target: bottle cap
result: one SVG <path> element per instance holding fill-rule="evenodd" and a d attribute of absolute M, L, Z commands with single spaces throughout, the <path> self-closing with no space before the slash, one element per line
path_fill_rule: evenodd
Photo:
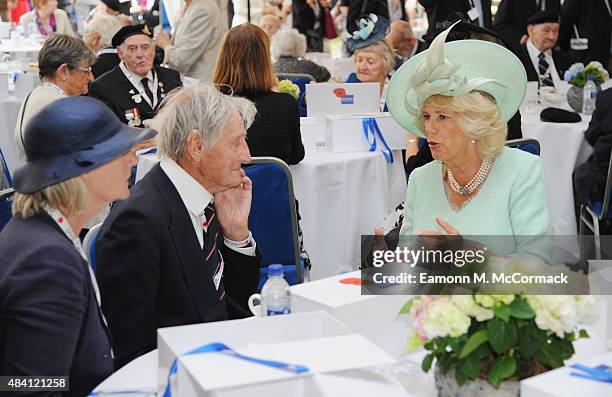
<path fill-rule="evenodd" d="M 278 276 L 283 275 L 283 266 L 280 264 L 274 264 L 268 266 L 268 272 L 269 276 Z"/>

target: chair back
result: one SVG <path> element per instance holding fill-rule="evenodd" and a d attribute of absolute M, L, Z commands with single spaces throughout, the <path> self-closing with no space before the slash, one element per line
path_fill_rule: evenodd
<path fill-rule="evenodd" d="M 12 210 L 11 212 L 12 202 L 12 197 L 14 194 L 14 188 L 7 188 L 9 189 L 0 190 L 0 232 L 8 222 L 12 216 Z"/>
<path fill-rule="evenodd" d="M 99 231 L 102 225 L 102 223 L 97 224 L 88 231 L 83 240 L 83 247 L 89 263 L 95 274 L 96 268 L 96 264 L 95 245 Z"/>
<path fill-rule="evenodd" d="M 540 146 L 539 142 L 535 139 L 529 138 L 523 138 L 521 139 L 509 140 L 506 142 L 506 146 L 519 149 L 530 153 L 539 156 L 540 154 Z"/>
<path fill-rule="evenodd" d="M 303 283 L 303 271 L 300 259 L 300 254 L 297 225 L 297 214 L 291 173 L 288 165 L 281 160 L 269 157 L 255 157 L 249 166 L 244 167 L 246 174 L 251 180 L 253 184 L 253 190 L 251 208 L 249 216 L 249 227 L 256 241 L 262 257 L 262 272 L 260 282 L 261 287 L 267 276 L 267 266 L 271 264 L 282 264 L 285 268 L 285 277 L 290 284 Z"/>
<path fill-rule="evenodd" d="M 307 117 L 307 111 L 305 99 L 306 89 L 306 85 L 310 83 L 311 81 L 315 81 L 314 77 L 308 74 L 296 73 L 278 73 L 277 76 L 279 80 L 290 80 L 300 88 L 300 94 L 297 100 L 300 114 L 300 117 Z"/>

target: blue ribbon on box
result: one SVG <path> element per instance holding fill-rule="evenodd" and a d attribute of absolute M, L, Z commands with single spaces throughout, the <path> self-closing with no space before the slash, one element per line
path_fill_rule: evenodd
<path fill-rule="evenodd" d="M 583 371 L 581 372 L 571 372 L 570 375 L 609 383 L 612 383 L 612 369 L 606 365 L 600 365 L 596 367 L 588 367 L 584 365 L 580 364 L 574 364 L 569 367 Z"/>
<path fill-rule="evenodd" d="M 393 154 L 384 137 L 379 127 L 375 118 L 362 118 L 362 124 L 364 136 L 370 147 L 369 151 L 371 152 L 376 151 L 377 145 L 378 138 L 384 147 L 384 148 L 380 150 L 388 164 L 394 163 Z"/>
<path fill-rule="evenodd" d="M 276 361 L 266 360 L 244 355 L 239 353 L 226 345 L 222 343 L 213 343 L 204 345 L 183 354 L 185 356 L 205 353 L 220 352 L 228 353 L 240 359 L 263 365 L 289 371 L 299 374 L 305 373 L 309 371 L 308 367 L 301 365 L 285 363 Z M 162 397 L 171 397 L 171 378 L 177 371 L 177 359 L 175 359 L 172 364 L 168 374 L 166 388 Z"/>

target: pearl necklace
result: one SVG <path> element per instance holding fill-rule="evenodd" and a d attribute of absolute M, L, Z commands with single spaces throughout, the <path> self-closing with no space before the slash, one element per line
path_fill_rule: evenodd
<path fill-rule="evenodd" d="M 487 160 L 482 162 L 478 171 L 474 177 L 463 187 L 458 184 L 454 177 L 450 168 L 447 168 L 447 173 L 449 182 L 452 190 L 462 196 L 467 196 L 471 194 L 480 187 L 480 186 L 485 180 L 490 170 L 492 164 L 492 160 Z"/>

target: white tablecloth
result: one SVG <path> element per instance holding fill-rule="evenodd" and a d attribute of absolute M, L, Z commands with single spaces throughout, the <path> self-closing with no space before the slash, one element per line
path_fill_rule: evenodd
<path fill-rule="evenodd" d="M 390 165 L 386 163 L 382 153 L 356 152 L 354 153 L 321 153 L 306 157 L 299 165 L 291 166 L 295 193 L 298 200 L 305 246 L 313 264 L 311 279 L 315 280 L 358 268 L 360 260 L 360 243 L 362 234 L 373 234 L 374 227 L 406 197 L 406 181 L 400 154 L 396 153 L 396 161 Z M 139 158 L 136 180 L 141 179 L 158 161 L 156 155 L 144 155 Z"/>
<path fill-rule="evenodd" d="M 552 123 L 539 121 L 539 110 L 533 115 L 522 109 L 522 130 L 524 138 L 533 138 L 539 141 L 541 148 L 541 157 L 543 164 L 543 170 L 548 196 L 551 225 L 551 233 L 555 235 L 576 235 L 577 231 L 573 197 L 572 174 L 576 165 L 585 161 L 592 150 L 584 138 L 584 132 L 587 128 L 590 116 L 582 115 L 583 121 L 576 123 Z"/>

